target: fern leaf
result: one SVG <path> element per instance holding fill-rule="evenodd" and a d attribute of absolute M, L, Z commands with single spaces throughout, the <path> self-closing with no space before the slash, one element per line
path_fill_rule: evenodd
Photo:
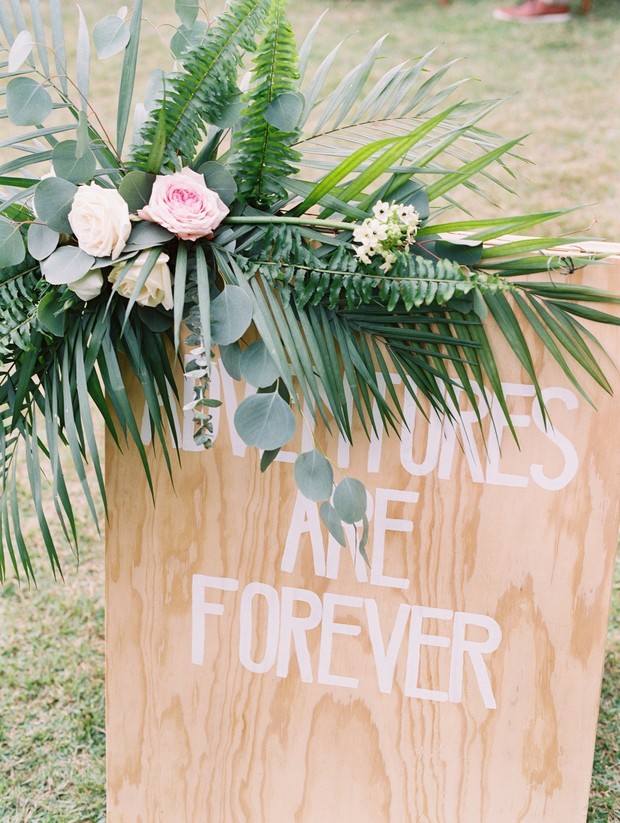
<path fill-rule="evenodd" d="M 237 94 L 237 71 L 243 52 L 255 50 L 254 37 L 266 15 L 271 0 L 236 0 L 218 20 L 218 24 L 209 28 L 201 44 L 183 55 L 183 72 L 166 76 L 164 81 L 165 95 L 151 110 L 149 117 L 141 132 L 142 144 L 135 150 L 132 165 L 142 169 L 146 168 L 150 148 L 157 132 L 160 113 L 164 109 L 165 127 L 164 163 L 173 161 L 176 155 L 191 161 L 209 123 L 216 123 Z"/>
<path fill-rule="evenodd" d="M 36 324 L 37 307 L 42 295 L 42 287 L 38 263 L 28 255 L 20 265 L 0 270 L 0 356 L 4 357 L 11 354 L 17 349 L 24 351 L 29 348 L 32 331 Z"/>
<path fill-rule="evenodd" d="M 290 146 L 298 137 L 297 120 L 293 115 L 291 126 L 281 121 L 290 119 L 285 111 L 284 118 L 274 118 L 273 111 L 281 100 L 294 106 L 298 99 L 295 95 L 298 77 L 297 54 L 293 32 L 285 13 L 285 0 L 273 0 L 267 23 L 266 34 L 258 49 L 254 64 L 252 89 L 247 96 L 248 105 L 243 113 L 240 127 L 234 131 L 230 167 L 239 187 L 239 198 L 259 206 L 265 206 L 287 195 L 281 180 L 296 172 L 295 164 L 301 155 Z"/>

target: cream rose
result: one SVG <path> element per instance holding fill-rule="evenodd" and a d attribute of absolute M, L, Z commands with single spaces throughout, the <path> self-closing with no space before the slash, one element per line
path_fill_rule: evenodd
<path fill-rule="evenodd" d="M 148 204 L 137 212 L 139 218 L 157 223 L 182 239 L 194 241 L 201 237 L 211 236 L 213 232 L 229 212 L 217 193 L 207 187 L 203 176 L 188 168 L 184 168 L 181 172 L 156 177 Z"/>
<path fill-rule="evenodd" d="M 131 224 L 127 204 L 116 189 L 105 189 L 92 182 L 91 184 L 78 187 L 68 217 L 72 229 L 82 250 L 96 257 L 111 257 L 114 261 L 121 253 L 131 232 Z"/>
<path fill-rule="evenodd" d="M 171 273 L 167 264 L 169 259 L 168 254 L 162 253 L 158 258 L 152 270 L 146 280 L 136 299 L 137 304 L 152 307 L 161 305 L 168 310 L 172 309 L 173 303 Z M 141 271 L 147 260 L 150 251 L 143 251 L 137 256 L 117 287 L 117 293 L 129 299 L 132 295 L 140 275 Z M 114 266 L 108 277 L 109 282 L 115 284 L 120 276 L 126 264 L 122 262 Z"/>
<path fill-rule="evenodd" d="M 104 280 L 103 275 L 100 270 L 91 270 L 85 275 L 77 280 L 67 284 L 67 287 L 77 295 L 82 300 L 86 302 L 98 296 L 101 292 Z"/>

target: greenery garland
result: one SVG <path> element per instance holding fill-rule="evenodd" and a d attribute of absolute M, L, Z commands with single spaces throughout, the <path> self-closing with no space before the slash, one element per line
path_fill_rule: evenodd
<path fill-rule="evenodd" d="M 583 394 L 581 370 L 610 390 L 593 350 L 596 344 L 582 320 L 617 324 L 616 317 L 591 305 L 619 302 L 617 296 L 565 280 L 575 261 L 550 251 L 563 238 L 525 239 L 493 244 L 502 235 L 525 231 L 561 212 L 478 220 L 467 215 L 451 220 L 460 186 L 480 193 L 512 157 L 519 140 L 504 140 L 477 125 L 495 103 L 445 103 L 458 84 L 441 86 L 448 67 L 430 70 L 430 56 L 378 73 L 379 41 L 332 91 L 327 86 L 335 51 L 312 69 L 318 22 L 298 51 L 283 0 L 234 0 L 212 26 L 200 21 L 197 0 L 176 4 L 181 22 L 170 43 L 178 70 L 155 72 L 134 141 L 125 157 L 143 10 L 139 0 L 130 14 L 107 15 L 94 26 L 92 37 L 100 60 L 123 52 L 115 141 L 100 122 L 89 99 L 90 34 L 80 12 L 74 71 L 68 69 L 59 0 L 50 0 L 49 27 L 37 3 L 1 5 L 3 118 L 12 124 L 0 171 L 0 579 L 12 570 L 33 577 L 18 493 L 18 465 L 24 465 L 41 533 L 53 570 L 61 569 L 45 502 L 49 494 L 66 539 L 77 548 L 78 530 L 65 476 L 70 467 L 76 472 L 94 518 L 98 513 L 84 466 L 91 462 L 105 506 L 105 488 L 92 412 L 100 413 L 114 442 L 134 441 L 150 483 L 149 459 L 125 389 L 127 374 L 138 377 L 154 434 L 171 468 L 167 430 L 174 430 L 176 389 L 169 354 L 186 343 L 191 352 L 185 371 L 194 378 L 195 439 L 206 447 L 212 445 L 209 384 L 213 347 L 218 345 L 226 370 L 258 388 L 239 405 L 234 421 L 242 440 L 263 450 L 263 470 L 295 433 L 295 407 L 305 401 L 350 440 L 354 413 L 370 435 L 377 412 L 384 426 L 395 429 L 404 416 L 390 374 L 395 372 L 408 391 L 421 393 L 439 414 L 454 415 L 460 389 L 479 414 L 479 386 L 489 385 L 510 418 L 485 320 L 491 314 L 544 402 L 522 326 L 529 325 L 572 383 Z M 317 449 L 298 456 L 294 473 L 301 492 L 321 503 L 321 517 L 335 538 L 344 542 L 343 522 L 362 524 L 359 548 L 365 550 L 365 487 L 350 477 L 335 484 L 331 464 Z M 345 399 L 345 384 L 353 399 L 352 411 Z"/>

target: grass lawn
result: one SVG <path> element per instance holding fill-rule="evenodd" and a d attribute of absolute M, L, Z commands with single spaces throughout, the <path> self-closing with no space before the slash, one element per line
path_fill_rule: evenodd
<path fill-rule="evenodd" d="M 508 138 L 530 133 L 521 152 L 531 163 L 521 162 L 515 188 L 520 197 L 495 191 L 496 205 L 480 200 L 468 203 L 480 217 L 499 207 L 514 213 L 576 205 L 584 207 L 544 230 L 551 232 L 573 232 L 620 242 L 620 176 L 617 171 L 620 119 L 617 82 L 620 75 L 620 20 L 618 0 L 594 0 L 592 14 L 562 25 L 525 28 L 491 20 L 492 3 L 481 0 L 454 0 L 449 7 L 440 6 L 438 0 L 355 0 L 334 0 L 320 42 L 325 52 L 353 31 L 344 44 L 334 72 L 339 75 L 385 31 L 393 32 L 384 50 L 391 62 L 414 58 L 439 45 L 434 66 L 459 58 L 451 78 L 474 77 L 465 92 L 469 97 L 507 99 L 485 123 Z M 65 581 L 52 581 L 43 560 L 37 563 L 39 585 L 31 590 L 9 581 L 0 593 L 0 822 L 93 823 L 104 819 L 103 546 L 84 511 L 82 559 L 78 570 L 71 556 L 65 556 Z M 620 570 L 619 566 L 612 608 L 589 819 L 598 823 L 620 823 Z M 174 20 L 164 0 L 146 0 L 145 12 L 150 21 L 145 28 L 141 84 L 151 68 L 163 63 L 159 32 L 167 42 L 166 21 Z M 93 92 L 104 120 L 113 117 L 118 63 L 111 62 L 93 80 Z M 291 0 L 291 13 L 300 33 L 307 31 L 325 5 L 317 0 Z M 93 0 L 83 0 L 82 6 L 91 27 L 107 10 Z"/>

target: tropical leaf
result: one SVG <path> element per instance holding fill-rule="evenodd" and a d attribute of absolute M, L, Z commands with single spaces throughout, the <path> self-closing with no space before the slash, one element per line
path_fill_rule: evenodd
<path fill-rule="evenodd" d="M 247 105 L 242 114 L 240 125 L 233 131 L 233 141 L 228 166 L 237 182 L 239 199 L 264 207 L 286 196 L 285 179 L 296 171 L 295 164 L 299 158 L 298 152 L 289 148 L 299 135 L 297 126 L 303 103 L 295 94 L 298 79 L 297 54 L 293 32 L 285 13 L 285 0 L 273 0 L 266 23 L 266 33 L 258 48 L 254 61 L 252 89 L 245 97 Z"/>
<path fill-rule="evenodd" d="M 134 150 L 133 165 L 145 171 L 149 152 L 157 131 L 160 111 L 165 110 L 165 125 L 164 162 L 171 162 L 178 154 L 189 159 L 193 157 L 208 124 L 216 124 L 237 95 L 237 70 L 244 52 L 254 50 L 256 34 L 270 7 L 270 0 L 235 0 L 219 18 L 217 25 L 210 26 L 205 34 L 203 42 L 183 55 L 183 72 L 166 76 L 164 80 L 165 98 L 159 99 L 151 110 L 141 133 L 142 145 Z"/>

